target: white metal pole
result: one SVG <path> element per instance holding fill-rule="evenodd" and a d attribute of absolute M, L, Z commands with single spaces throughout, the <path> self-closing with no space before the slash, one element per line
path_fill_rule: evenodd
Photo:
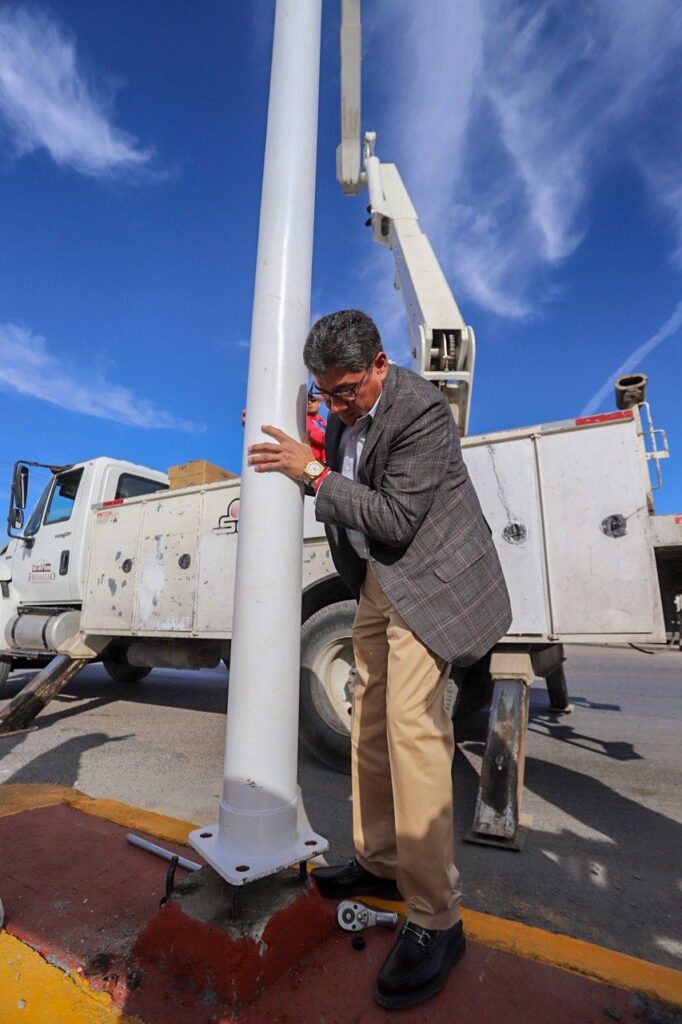
<path fill-rule="evenodd" d="M 223 877 L 234 884 L 245 883 L 325 850 L 328 843 L 307 828 L 297 828 L 297 770 L 303 500 L 301 487 L 279 473 L 257 474 L 246 462 L 247 445 L 263 438 L 261 424 L 275 424 L 293 436 L 301 436 L 305 421 L 306 373 L 301 353 L 309 325 L 315 188 L 320 51 L 321 0 L 277 0 L 276 8 L 251 339 L 242 473 L 224 781 L 218 824 L 194 831 L 190 837 L 192 844 Z"/>

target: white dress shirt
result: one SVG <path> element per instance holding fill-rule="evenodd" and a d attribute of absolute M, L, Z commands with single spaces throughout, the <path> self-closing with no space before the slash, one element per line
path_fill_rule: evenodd
<path fill-rule="evenodd" d="M 353 425 L 345 428 L 340 441 L 341 474 L 349 479 L 357 481 L 358 469 L 368 430 L 375 415 L 381 399 L 381 392 L 373 407 Z M 362 532 L 346 527 L 346 533 L 349 541 L 359 557 L 366 560 L 369 556 L 369 545 L 366 537 Z"/>

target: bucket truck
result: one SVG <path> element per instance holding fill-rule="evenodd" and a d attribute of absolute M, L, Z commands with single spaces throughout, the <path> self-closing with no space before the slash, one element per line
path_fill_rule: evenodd
<path fill-rule="evenodd" d="M 552 706 L 566 711 L 568 700 L 562 664 L 564 643 L 663 644 L 679 632 L 677 605 L 682 588 L 682 516 L 655 516 L 653 496 L 668 452 L 664 434 L 652 426 L 644 376 L 619 384 L 616 411 L 468 437 L 476 342 L 473 329 L 466 324 L 395 166 L 378 160 L 375 135 L 367 132 L 360 146 L 360 63 L 359 2 L 344 0 L 342 34 L 342 139 L 337 154 L 337 174 L 347 195 L 368 188 L 371 236 L 394 255 L 396 281 L 404 301 L 413 368 L 443 390 L 462 435 L 463 454 L 494 537 L 511 595 L 513 621 L 500 652 L 525 657 L 525 672 L 546 680 Z M 240 493 L 239 479 L 165 491 L 165 475 L 136 466 L 125 471 L 148 481 L 148 490 L 123 495 L 94 483 L 100 459 L 56 471 L 22 534 L 17 511 L 25 506 L 27 462 L 15 472 L 10 518 L 12 539 L 0 558 L 0 657 L 8 670 L 26 658 L 102 660 L 114 678 L 139 678 L 154 667 L 199 668 L 230 661 L 233 609 L 240 596 L 234 588 Z M 349 762 L 349 697 L 354 673 L 351 628 L 356 606 L 333 568 L 311 501 L 306 503 L 304 515 L 300 738 L 315 757 L 340 770 Z M 493 691 L 488 662 L 453 674 L 448 700 L 453 715 L 484 705 Z M 37 703 L 19 694 L 0 715 L 0 731 L 21 726 L 60 685 L 54 670 Z M 60 550 L 51 516 L 54 493 L 71 503 L 59 516 Z M 77 554 L 60 569 L 67 536 Z M 105 459 L 111 473 L 124 469 Z"/>

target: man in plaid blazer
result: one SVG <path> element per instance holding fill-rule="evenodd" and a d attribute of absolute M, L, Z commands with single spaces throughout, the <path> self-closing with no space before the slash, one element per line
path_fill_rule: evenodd
<path fill-rule="evenodd" d="M 309 447 L 272 427 L 262 428 L 278 442 L 252 445 L 250 460 L 258 471 L 281 471 L 314 487 L 317 519 L 324 522 L 335 566 L 360 603 L 352 632 L 357 671 L 354 689 L 351 736 L 355 858 L 347 865 L 317 869 L 313 876 L 322 895 L 341 898 L 368 895 L 406 899 L 408 921 L 379 973 L 375 996 L 380 1004 L 393 1009 L 414 1005 L 438 992 L 466 945 L 460 918 L 459 876 L 454 864 L 451 770 L 454 748 L 452 723 L 444 708 L 443 697 L 451 665 L 468 666 L 484 656 L 505 633 L 512 621 L 509 600 L 497 553 L 461 454 L 458 432 L 445 398 L 433 384 L 406 369 L 389 364 L 374 322 L 360 311 L 346 310 L 321 318 L 311 329 L 303 353 L 319 394 L 331 408 L 326 435 L 326 466 L 315 460 Z"/>

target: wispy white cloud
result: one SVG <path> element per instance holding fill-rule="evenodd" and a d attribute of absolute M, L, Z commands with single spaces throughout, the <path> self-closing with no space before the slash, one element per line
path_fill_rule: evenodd
<path fill-rule="evenodd" d="M 95 366 L 72 366 L 65 360 L 50 353 L 44 338 L 34 334 L 26 327 L 10 323 L 0 324 L 0 386 L 34 398 L 48 402 L 66 410 L 145 429 L 167 429 L 193 433 L 204 433 L 206 426 L 179 418 L 150 402 L 135 395 L 132 391 L 109 380 Z"/>
<path fill-rule="evenodd" d="M 464 162 L 471 110 L 483 65 L 484 12 L 480 0 L 429 0 L 428 4 L 405 0 L 391 0 L 363 13 L 365 41 L 365 77 L 376 77 L 383 67 L 385 71 L 385 92 L 381 102 L 388 116 L 381 124 L 366 124 L 366 128 L 379 129 L 379 155 L 384 161 L 398 161 L 400 173 L 428 199 L 429 211 L 438 216 L 451 204 L 453 184 L 459 180 Z M 382 142 L 385 123 L 391 152 L 387 152 Z M 381 53 L 382 64 L 371 58 Z"/>
<path fill-rule="evenodd" d="M 134 136 L 116 127 L 111 120 L 112 96 L 88 82 L 78 65 L 75 39 L 44 10 L 4 4 L 0 9 L 0 122 L 4 122 L 5 133 L 15 153 L 20 156 L 45 148 L 60 167 L 68 167 L 92 177 L 104 177 L 122 173 L 139 173 L 149 166 L 153 153 L 141 146 Z"/>
<path fill-rule="evenodd" d="M 620 377 L 640 368 L 645 358 L 665 340 L 678 332 L 682 326 L 682 300 L 677 305 L 673 313 L 657 332 L 634 350 L 620 366 L 616 368 L 603 384 L 587 403 L 581 414 L 583 416 L 591 415 L 597 411 L 606 398 L 611 396 L 615 380 Z"/>
<path fill-rule="evenodd" d="M 371 316 L 379 327 L 385 349 L 390 358 L 401 365 L 411 366 L 411 358 L 408 331 L 405 315 L 405 307 L 399 291 L 390 285 L 394 270 L 387 251 L 374 244 L 371 257 L 365 264 L 362 285 L 366 296 L 361 308 Z"/>
<path fill-rule="evenodd" d="M 638 161 L 653 198 L 662 209 L 667 219 L 667 225 L 673 239 L 673 259 L 677 266 L 682 267 L 682 133 L 678 128 L 681 137 L 677 151 L 672 159 L 663 159 L 655 154 L 638 154 Z"/>
<path fill-rule="evenodd" d="M 392 88 L 381 103 L 389 112 L 388 129 L 379 133 L 378 155 L 399 165 L 425 227 L 457 290 L 488 309 L 507 317 L 526 317 L 557 290 L 551 272 L 575 251 L 588 229 L 589 198 L 610 160 L 635 158 L 648 180 L 660 186 L 656 198 L 670 209 L 679 224 L 679 250 L 682 254 L 682 201 L 678 163 L 671 159 L 668 129 L 649 142 L 654 113 L 660 126 L 677 122 L 672 95 L 682 57 L 682 7 L 677 0 L 623 0 L 615 5 L 611 0 L 534 0 L 520 5 L 516 0 L 431 0 L 428 6 L 408 0 L 392 0 L 390 36 L 395 65 L 383 65 Z M 634 137 L 642 142 L 636 149 L 630 143 Z"/>

